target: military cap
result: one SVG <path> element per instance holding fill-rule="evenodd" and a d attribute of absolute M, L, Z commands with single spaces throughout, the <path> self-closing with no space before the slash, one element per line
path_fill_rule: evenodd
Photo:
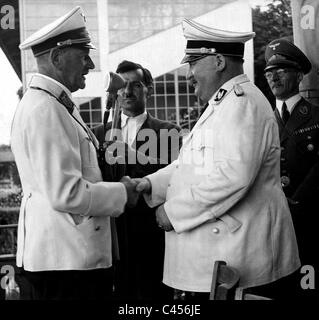
<path fill-rule="evenodd" d="M 185 63 L 197 60 L 206 56 L 220 54 L 231 56 L 243 57 L 244 53 L 244 43 L 255 36 L 255 32 L 234 32 L 211 28 L 198 23 L 189 19 L 184 19 L 182 23 L 184 36 L 187 41 L 185 52 L 186 54 L 181 62 L 181 63 Z"/>
<path fill-rule="evenodd" d="M 33 34 L 18 46 L 22 50 L 30 49 L 31 48 L 35 57 L 39 56 L 47 52 L 51 49 L 57 47 L 75 46 L 92 49 L 96 49 L 91 43 L 91 39 L 85 24 L 85 17 L 83 11 L 80 6 L 77 6 L 68 13 L 42 28 Z"/>
<path fill-rule="evenodd" d="M 296 46 L 292 43 L 285 39 L 276 39 L 269 43 L 266 48 L 265 53 L 266 67 L 264 71 L 274 68 L 279 67 L 292 67 L 301 70 L 305 74 L 309 73 L 311 69 L 311 63 L 302 51 Z"/>

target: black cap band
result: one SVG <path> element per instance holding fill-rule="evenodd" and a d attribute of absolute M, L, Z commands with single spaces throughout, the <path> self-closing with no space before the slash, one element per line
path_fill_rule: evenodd
<path fill-rule="evenodd" d="M 199 49 L 204 48 L 211 49 L 215 49 L 215 54 L 222 54 L 243 57 L 244 53 L 244 43 L 238 42 L 216 42 L 200 40 L 188 40 L 187 43 L 186 50 L 189 49 Z M 204 54 L 208 55 L 206 54 L 204 49 L 202 53 L 200 50 L 196 54 L 202 55 L 200 54 Z"/>
<path fill-rule="evenodd" d="M 37 45 L 32 46 L 32 50 L 35 57 L 36 57 L 46 52 L 52 48 L 58 47 L 60 42 L 61 43 L 61 47 L 72 45 L 79 45 L 83 44 L 84 47 L 88 42 L 89 44 L 91 40 L 86 28 L 84 27 L 62 33 L 55 37 L 50 38 L 47 40 Z"/>

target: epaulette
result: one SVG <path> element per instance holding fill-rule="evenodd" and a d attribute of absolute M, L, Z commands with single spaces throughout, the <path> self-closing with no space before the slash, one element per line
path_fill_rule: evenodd
<path fill-rule="evenodd" d="M 235 92 L 236 96 L 240 96 L 244 95 L 244 91 L 242 87 L 238 84 L 235 84 L 234 87 L 234 94 Z"/>

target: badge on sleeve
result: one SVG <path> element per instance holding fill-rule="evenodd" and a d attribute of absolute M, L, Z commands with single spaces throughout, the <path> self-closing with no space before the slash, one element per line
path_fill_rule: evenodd
<path fill-rule="evenodd" d="M 307 106 L 305 105 L 304 105 L 300 107 L 299 110 L 300 114 L 305 115 L 307 115 L 309 112 L 309 110 Z"/>
<path fill-rule="evenodd" d="M 221 101 L 227 92 L 228 91 L 222 88 L 217 92 L 217 93 L 214 99 L 215 102 L 217 102 Z"/>

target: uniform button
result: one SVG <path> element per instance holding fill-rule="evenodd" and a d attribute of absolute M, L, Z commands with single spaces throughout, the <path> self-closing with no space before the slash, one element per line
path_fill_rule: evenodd
<path fill-rule="evenodd" d="M 219 233 L 219 229 L 217 228 L 213 228 L 212 232 L 213 230 L 213 233 L 218 234 Z"/>
<path fill-rule="evenodd" d="M 309 151 L 313 151 L 314 149 L 314 145 L 312 144 L 311 144 L 307 145 L 308 152 Z"/>
<path fill-rule="evenodd" d="M 100 230 L 100 226 L 96 226 L 95 229 L 95 231 L 99 231 Z"/>

